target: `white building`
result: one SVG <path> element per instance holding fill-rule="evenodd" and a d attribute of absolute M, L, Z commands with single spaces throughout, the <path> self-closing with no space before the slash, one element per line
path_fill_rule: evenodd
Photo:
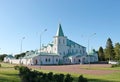
<path fill-rule="evenodd" d="M 89 62 L 89 58 L 91 62 L 95 62 L 98 61 L 98 57 L 96 53 L 94 52 L 91 54 L 93 55 L 88 57 L 87 53 L 86 52 L 86 47 L 83 46 L 67 38 L 67 36 L 64 36 L 64 34 L 60 23 L 56 34 L 56 35 L 53 40 L 52 43 L 51 43 L 46 46 L 41 46 L 43 47 L 39 50 L 41 51 L 31 51 L 27 52 L 25 57 L 21 59 L 20 58 L 20 63 L 27 65 L 43 65 L 48 64 L 46 65 L 51 64 L 82 64 L 87 63 Z"/>

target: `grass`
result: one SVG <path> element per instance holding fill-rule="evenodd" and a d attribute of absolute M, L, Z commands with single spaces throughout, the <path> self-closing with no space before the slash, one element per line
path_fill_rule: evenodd
<path fill-rule="evenodd" d="M 113 67 L 113 69 L 110 65 L 110 67 L 100 67 L 94 66 L 90 66 L 89 70 L 90 69 L 91 70 L 120 70 L 120 67 Z M 88 66 L 82 66 L 79 68 L 84 69 L 88 69 L 88 68 Z"/>
<path fill-rule="evenodd" d="M 117 73 L 113 73 L 108 75 L 93 75 L 83 74 L 84 77 L 88 79 L 88 82 L 120 82 L 120 74 L 118 71 Z M 48 70 L 44 70 L 36 69 L 36 70 L 48 73 L 48 72 L 59 73 L 67 74 L 67 72 L 61 72 Z M 71 73 L 72 77 L 74 77 L 74 81 L 72 82 L 77 82 L 79 75 L 82 75 L 80 74 L 75 74 Z"/>
<path fill-rule="evenodd" d="M 11 64 L 1 63 L 2 67 L 0 69 L 0 82 L 20 82 L 20 79 L 18 75 L 18 71 L 16 70 L 14 70 L 14 65 Z M 84 77 L 88 79 L 88 82 L 120 82 L 120 72 L 115 73 L 117 72 L 114 73 L 105 75 L 93 75 L 83 74 Z M 93 67 L 95 66 L 92 67 L 91 65 L 90 69 L 96 70 L 100 69 L 98 70 L 120 70 L 120 68 L 119 67 L 115 68 L 105 67 L 106 68 L 100 67 Z M 62 72 L 54 71 L 47 70 L 35 69 L 36 70 L 48 73 L 48 72 L 59 73 L 68 74 L 66 72 Z M 77 82 L 78 78 L 78 76 L 81 74 L 75 74 L 71 73 L 72 77 L 74 77 L 74 81 L 72 82 Z M 83 69 L 87 69 L 87 65 L 86 67 L 80 67 Z"/>
<path fill-rule="evenodd" d="M 14 70 L 14 65 L 9 64 L 1 63 L 0 72 L 0 82 L 20 82 L 20 79 L 18 75 L 18 71 Z"/>

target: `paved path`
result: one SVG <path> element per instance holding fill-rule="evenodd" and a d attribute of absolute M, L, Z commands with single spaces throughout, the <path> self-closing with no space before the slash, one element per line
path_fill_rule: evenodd
<path fill-rule="evenodd" d="M 120 72 L 120 70 L 107 70 L 93 69 L 91 68 L 101 68 L 99 67 L 105 68 L 110 67 L 110 65 L 104 64 L 91 64 L 90 66 L 88 65 L 66 65 L 52 66 L 31 66 L 29 67 L 35 68 L 39 68 L 40 69 L 41 68 L 43 70 L 48 70 L 60 72 L 74 73 L 77 74 L 86 74 L 99 75 L 104 75 L 102 74 L 106 75 L 104 74 L 110 74 L 116 72 Z"/>

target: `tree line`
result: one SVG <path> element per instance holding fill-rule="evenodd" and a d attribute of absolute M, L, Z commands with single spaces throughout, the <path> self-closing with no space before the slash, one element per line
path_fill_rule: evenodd
<path fill-rule="evenodd" d="M 106 43 L 106 47 L 104 49 L 101 47 L 99 48 L 98 53 L 99 61 L 103 61 L 114 60 L 119 61 L 120 59 L 120 43 L 118 42 L 113 45 L 111 38 L 108 38 Z"/>
<path fill-rule="evenodd" d="M 24 53 L 17 54 L 14 56 L 17 60 L 18 59 L 25 56 L 26 52 L 22 52 Z M 0 61 L 3 61 L 5 59 L 3 58 L 9 55 L 5 54 L 1 54 L 0 57 Z"/>

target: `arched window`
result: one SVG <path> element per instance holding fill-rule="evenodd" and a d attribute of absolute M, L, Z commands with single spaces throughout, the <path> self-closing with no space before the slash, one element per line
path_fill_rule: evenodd
<path fill-rule="evenodd" d="M 76 50 L 76 53 L 78 53 L 78 50 Z"/>
<path fill-rule="evenodd" d="M 56 62 L 58 62 L 58 59 L 56 59 Z"/>
<path fill-rule="evenodd" d="M 35 61 L 36 66 L 38 63 L 37 58 Z"/>
<path fill-rule="evenodd" d="M 61 43 L 59 38 L 59 45 Z"/>
<path fill-rule="evenodd" d="M 47 58 L 45 60 L 47 63 Z"/>
<path fill-rule="evenodd" d="M 65 56 L 65 51 L 64 54 Z"/>
<path fill-rule="evenodd" d="M 50 63 L 50 58 L 48 60 Z"/>
<path fill-rule="evenodd" d="M 65 44 L 64 38 L 63 40 L 63 44 Z"/>

